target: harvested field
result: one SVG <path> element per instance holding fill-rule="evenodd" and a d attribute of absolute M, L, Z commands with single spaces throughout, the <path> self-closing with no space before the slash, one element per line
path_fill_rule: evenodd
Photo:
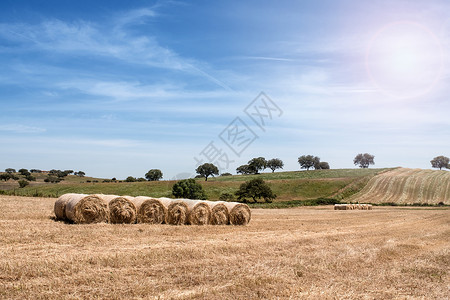
<path fill-rule="evenodd" d="M 271 210 L 252 209 L 251 222 L 246 226 L 176 226 L 141 224 L 92 224 L 74 225 L 52 220 L 55 199 L 0 196 L 0 299 L 259 299 L 448 299 L 450 295 L 450 210 L 446 208 L 405 208 L 377 207 L 372 210 L 334 211 L 333 206 Z"/>
<path fill-rule="evenodd" d="M 418 203 L 427 204 L 437 204 L 441 202 L 448 205 L 450 204 L 450 172 L 445 171 L 417 169 L 399 168 L 391 171 L 382 173 L 374 176 L 362 190 L 347 201 L 356 202 L 410 204 Z"/>

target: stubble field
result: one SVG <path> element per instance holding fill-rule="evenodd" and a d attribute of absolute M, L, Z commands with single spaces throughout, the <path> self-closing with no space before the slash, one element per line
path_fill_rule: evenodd
<path fill-rule="evenodd" d="M 403 208 L 377 207 L 371 211 L 334 211 L 331 206 L 272 210 L 255 209 L 249 226 L 178 226 L 137 224 L 133 225 L 112 225 L 108 224 L 72 225 L 54 221 L 51 217 L 55 199 L 0 196 L 0 299 L 254 299 L 448 299 L 450 295 L 450 210 L 446 208 Z"/>

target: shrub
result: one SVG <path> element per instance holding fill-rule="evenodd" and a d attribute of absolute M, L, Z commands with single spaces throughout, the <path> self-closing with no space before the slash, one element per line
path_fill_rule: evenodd
<path fill-rule="evenodd" d="M 179 198 L 196 199 L 206 200 L 207 198 L 202 186 L 193 179 L 189 179 L 181 180 L 174 184 L 174 185 L 172 189 L 172 193 L 175 197 Z"/>
<path fill-rule="evenodd" d="M 45 182 L 55 183 L 59 183 L 61 180 L 61 178 L 57 178 L 59 177 L 49 175 L 44 181 Z"/>
<path fill-rule="evenodd" d="M 227 172 L 228 173 L 223 173 L 219 176 L 232 176 L 232 174 Z"/>
<path fill-rule="evenodd" d="M 25 179 L 29 181 L 36 181 L 36 177 L 34 177 L 34 176 L 30 174 L 26 176 L 25 175 Z"/>
<path fill-rule="evenodd" d="M 19 187 L 22 188 L 27 187 L 25 186 L 29 185 L 29 182 L 26 180 L 19 180 L 18 183 L 19 183 Z"/>
<path fill-rule="evenodd" d="M 222 193 L 219 198 L 219 200 L 224 201 L 231 202 L 235 200 L 235 198 L 233 194 L 229 193 Z"/>

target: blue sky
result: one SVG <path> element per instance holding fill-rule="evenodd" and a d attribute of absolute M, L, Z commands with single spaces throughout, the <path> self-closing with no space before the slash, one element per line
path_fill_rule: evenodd
<path fill-rule="evenodd" d="M 0 168 L 72 169 L 85 171 L 88 175 L 109 178 L 142 177 L 149 169 L 160 168 L 166 179 L 195 171 L 196 158 L 206 160 L 204 153 L 211 142 L 230 163 L 221 170 L 232 172 L 253 157 L 282 158 L 286 170 L 299 170 L 297 159 L 302 154 L 313 154 L 330 163 L 332 168 L 352 168 L 354 155 L 365 151 L 375 155 L 375 167 L 393 167 L 430 168 L 429 160 L 438 155 L 450 156 L 450 110 L 449 89 L 450 4 L 446 1 L 223 1 L 94 1 L 5 1 L 0 2 L 0 129 L 1 153 Z M 237 116 L 257 138 L 238 155 L 219 136 Z M 264 128 L 260 127 L 244 111 L 262 90 L 280 110 L 266 118 Z"/>

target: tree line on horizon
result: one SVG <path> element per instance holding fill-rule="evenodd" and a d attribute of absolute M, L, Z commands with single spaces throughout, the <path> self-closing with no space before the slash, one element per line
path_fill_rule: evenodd
<path fill-rule="evenodd" d="M 71 174 L 81 177 L 85 177 L 86 173 L 82 171 L 75 172 L 72 170 L 61 170 L 53 169 L 47 172 L 37 169 L 32 169 L 28 170 L 23 168 L 17 171 L 13 168 L 6 168 L 4 173 L 0 173 L 0 181 L 7 181 L 11 179 L 19 182 L 19 187 L 24 187 L 28 185 L 30 181 L 36 181 L 36 177 L 31 173 L 47 173 L 47 177 L 44 181 L 50 183 L 57 183 L 63 180 L 67 176 Z M 249 160 L 247 164 L 242 165 L 237 168 L 235 173 L 245 175 L 255 175 L 259 174 L 266 169 L 271 169 L 272 173 L 279 169 L 283 169 L 284 165 L 283 161 L 278 158 L 274 158 L 267 160 L 263 157 L 257 157 Z M 301 169 L 306 169 L 308 172 L 312 167 L 316 170 L 325 170 L 330 169 L 329 163 L 321 160 L 319 157 L 312 155 L 301 155 L 297 160 Z M 204 178 L 206 182 L 208 178 L 219 174 L 219 168 L 211 163 L 204 163 L 195 169 L 197 174 L 196 178 Z M 148 181 L 160 181 L 163 177 L 163 172 L 159 169 L 151 169 L 145 174 L 145 178 L 137 178 L 129 176 L 123 181 L 127 182 Z M 375 164 L 374 160 L 375 156 L 368 153 L 358 153 L 353 160 L 353 163 L 360 168 L 367 168 L 371 165 Z M 450 158 L 441 155 L 434 158 L 430 161 L 432 167 L 441 170 L 444 168 L 450 169 Z M 226 172 L 221 174 L 221 176 L 231 176 L 231 173 Z M 117 181 L 115 177 L 111 181 Z"/>

